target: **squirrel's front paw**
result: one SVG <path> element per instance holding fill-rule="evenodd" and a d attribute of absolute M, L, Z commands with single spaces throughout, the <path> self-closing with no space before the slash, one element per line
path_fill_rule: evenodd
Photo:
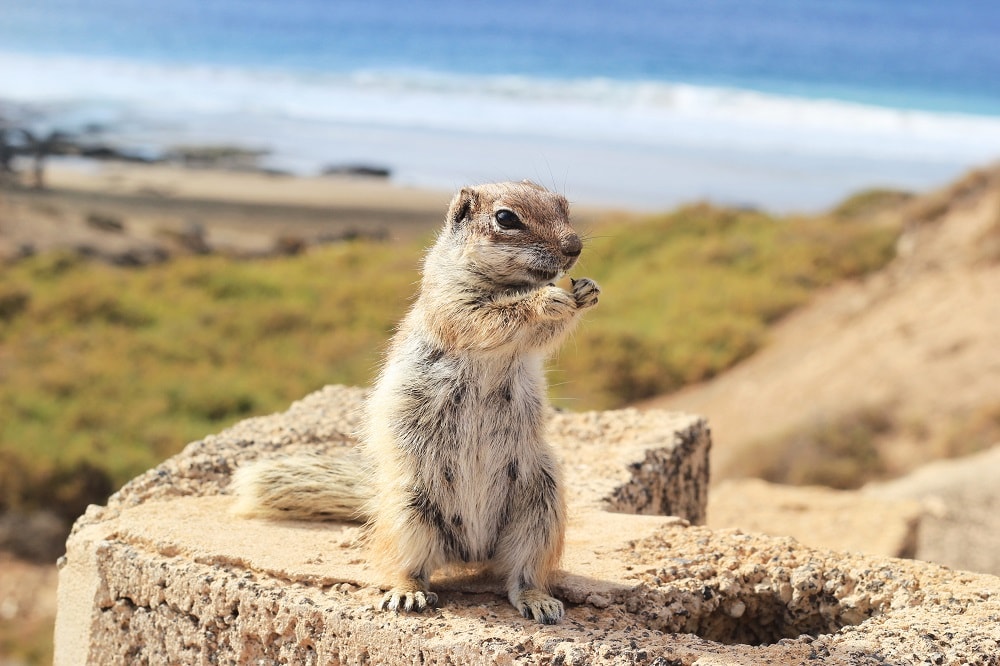
<path fill-rule="evenodd" d="M 540 311 L 543 317 L 550 319 L 563 319 L 571 316 L 578 309 L 577 299 L 571 294 L 563 289 L 552 285 L 548 285 L 542 289 L 541 294 Z"/>
<path fill-rule="evenodd" d="M 598 298 L 600 294 L 600 288 L 594 281 L 588 278 L 580 278 L 578 279 L 571 279 L 573 296 L 575 300 L 577 308 L 584 309 L 596 306 L 598 302 Z"/>

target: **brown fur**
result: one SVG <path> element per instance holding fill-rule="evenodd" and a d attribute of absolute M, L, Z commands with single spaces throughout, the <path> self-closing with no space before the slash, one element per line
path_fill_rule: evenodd
<path fill-rule="evenodd" d="M 600 289 L 588 279 L 575 280 L 570 292 L 551 283 L 574 265 L 583 245 L 568 221 L 568 201 L 534 183 L 495 183 L 461 190 L 451 202 L 442 232 L 426 256 L 420 295 L 395 336 L 368 405 L 362 453 L 371 466 L 362 514 L 368 517 L 370 553 L 394 583 L 381 604 L 389 610 L 420 610 L 437 602 L 428 582 L 433 571 L 450 563 L 485 562 L 506 578 L 510 600 L 522 614 L 548 624 L 563 616 L 562 604 L 547 593 L 548 578 L 562 556 L 565 510 L 559 467 L 544 437 L 545 384 L 542 369 L 543 358 L 569 333 L 582 310 L 595 306 Z M 296 494 L 291 473 L 285 487 L 274 475 L 266 477 L 267 497 Z M 331 514 L 318 495 L 303 511 Z M 240 483 L 258 497 L 266 497 L 245 479 Z M 291 511 L 286 500 L 277 508 Z"/>

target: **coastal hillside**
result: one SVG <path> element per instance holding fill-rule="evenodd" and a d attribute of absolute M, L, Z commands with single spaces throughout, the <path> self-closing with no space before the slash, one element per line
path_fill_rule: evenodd
<path fill-rule="evenodd" d="M 126 483 L 231 426 L 277 412 L 330 384 L 366 387 L 375 377 L 389 339 L 418 289 L 420 263 L 454 192 L 466 184 L 528 178 L 568 197 L 585 249 L 569 278 L 591 277 L 603 287 L 601 302 L 547 364 L 550 403 L 561 418 L 591 420 L 584 412 L 655 404 L 701 413 L 713 428 L 713 506 L 729 494 L 732 522 L 709 527 L 767 531 L 766 505 L 792 515 L 808 536 L 853 534 L 854 543 L 897 542 L 885 555 L 921 558 L 927 542 L 947 542 L 949 551 L 999 550 L 1000 542 L 955 538 L 957 528 L 1000 535 L 1000 527 L 980 520 L 1000 503 L 989 491 L 1000 460 L 980 449 L 1000 440 L 997 292 L 1000 186 L 996 169 L 961 175 L 998 158 L 1000 142 L 1000 3 L 878 0 L 818 3 L 766 0 L 632 2 L 509 0 L 502 13 L 485 3 L 190 0 L 155 2 L 0 1 L 0 509 L 0 666 L 51 664 L 56 559 L 64 553 L 71 524 Z M 749 620 L 756 602 L 728 604 L 692 579 L 695 604 Z M 1000 572 L 1000 557 L 933 560 L 957 569 Z M 927 500 L 926 473 L 935 477 L 935 529 L 911 519 Z M 960 472 L 910 468 L 937 457 L 986 480 L 968 484 Z M 867 493 L 877 484 L 896 509 L 873 510 Z M 870 531 L 848 525 L 860 513 Z M 853 548 L 831 539 L 815 547 Z M 812 512 L 810 494 L 827 509 Z"/>
<path fill-rule="evenodd" d="M 949 187 L 905 202 L 878 215 L 901 229 L 896 258 L 883 269 L 860 280 L 841 283 L 825 291 L 770 329 L 767 344 L 757 353 L 714 379 L 642 403 L 643 407 L 685 410 L 707 416 L 713 428 L 713 477 L 757 476 L 776 482 L 856 487 L 872 479 L 898 476 L 932 459 L 960 456 L 1000 443 L 1000 175 L 1000 167 L 974 172 Z"/>
<path fill-rule="evenodd" d="M 39 600 L 50 599 L 53 579 L 49 563 L 60 553 L 69 521 L 133 476 L 180 450 L 186 443 L 252 415 L 273 412 L 326 383 L 367 384 L 377 369 L 379 354 L 415 289 L 421 252 L 440 218 L 444 197 L 419 195 L 415 209 L 391 186 L 364 185 L 368 198 L 346 202 L 329 193 L 344 183 L 315 179 L 305 207 L 281 193 L 283 184 L 304 188 L 301 181 L 228 174 L 230 194 L 207 200 L 196 187 L 214 174 L 135 168 L 70 182 L 53 173 L 48 191 L 0 191 L 0 240 L 10 252 L 0 268 L 0 507 L 0 548 L 4 561 L 35 575 Z M 922 433 L 953 448 L 924 448 L 924 456 L 963 454 L 988 437 L 996 409 L 983 396 L 998 393 L 982 331 L 997 330 L 996 320 L 972 316 L 991 307 L 983 295 L 997 292 L 999 180 L 995 171 L 973 174 L 947 190 L 922 197 L 886 191 L 863 192 L 823 215 L 785 216 L 699 204 L 652 216 L 580 209 L 578 219 L 588 244 L 577 273 L 599 280 L 606 296 L 550 366 L 553 403 L 569 411 L 625 406 L 674 391 L 658 403 L 708 415 L 716 442 L 713 475 L 757 474 L 777 480 L 815 482 L 814 478 L 780 474 L 766 464 L 794 450 L 814 450 L 794 439 L 818 422 L 838 436 L 860 421 L 863 452 L 893 434 Z M 864 359 L 892 358 L 876 343 L 904 312 L 915 318 L 936 308 L 954 317 L 955 336 L 919 340 L 940 367 L 931 374 L 921 361 L 902 366 L 892 390 L 928 379 L 925 404 L 941 389 L 948 398 L 921 422 L 881 407 L 904 404 L 854 401 L 865 393 L 847 379 L 854 373 L 876 387 L 889 373 L 866 374 Z M 43 664 L 50 649 L 50 607 L 18 599 L 12 621 L 0 623 L 0 652 Z M 858 338 L 870 316 L 873 329 L 830 367 L 800 385 L 778 370 L 821 364 L 826 349 L 807 344 Z M 820 446 L 822 469 L 830 459 L 860 464 L 845 483 L 831 476 L 818 481 L 847 486 L 897 469 L 862 456 L 827 455 Z M 771 374 L 754 375 L 761 398 L 744 414 L 719 387 L 743 385 L 739 377 L 762 362 Z M 965 360 L 976 381 L 954 379 L 954 361 Z M 17 581 L 0 576 L 0 593 L 12 600 Z M 920 283 L 927 292 L 922 300 L 896 302 Z M 256 200 L 252 206 L 238 197 L 248 190 Z M 369 234 L 374 219 L 385 232 Z"/>
<path fill-rule="evenodd" d="M 311 219 L 293 224 L 287 205 L 274 213 L 272 238 L 257 245 L 270 251 L 249 252 L 215 239 L 262 235 L 263 219 L 241 222 L 235 217 L 248 203 L 221 199 L 206 201 L 179 186 L 158 197 L 148 194 L 150 184 L 118 178 L 129 186 L 105 190 L 81 205 L 94 191 L 68 183 L 44 192 L 7 192 L 2 228 L 23 234 L 14 245 L 21 253 L 0 269 L 0 407 L 6 416 L 0 430 L 1 509 L 54 509 L 67 521 L 135 475 L 199 437 L 250 415 L 272 412 L 327 383 L 369 385 L 378 367 L 381 352 L 415 292 L 421 253 L 438 223 L 413 221 L 406 210 L 390 208 L 391 185 L 365 205 L 392 233 L 326 236 L 315 207 Z M 555 406 L 573 411 L 618 407 L 716 375 L 766 345 L 770 326 L 826 286 L 877 270 L 891 258 L 897 229 L 841 210 L 823 216 L 779 217 L 756 211 L 693 205 L 655 216 L 585 212 L 580 216 L 588 246 L 573 276 L 591 276 L 601 284 L 606 297 L 550 365 L 551 395 Z M 346 224 L 359 202 L 328 205 L 331 224 Z M 186 224 L 200 229 L 178 243 Z M 212 176 L 193 170 L 187 177 L 196 182 Z M 50 231 L 40 240 L 29 233 L 44 228 Z"/>

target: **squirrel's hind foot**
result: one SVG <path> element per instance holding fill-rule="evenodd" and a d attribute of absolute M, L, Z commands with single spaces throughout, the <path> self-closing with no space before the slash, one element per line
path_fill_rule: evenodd
<path fill-rule="evenodd" d="M 401 585 L 390 589 L 384 596 L 379 606 L 380 610 L 387 610 L 397 612 L 421 612 L 427 608 L 436 606 L 438 599 L 437 594 L 431 591 L 417 579 L 412 579 Z"/>
<path fill-rule="evenodd" d="M 556 624 L 564 617 L 564 608 L 562 602 L 538 589 L 530 588 L 521 591 L 511 600 L 516 609 L 527 619 L 533 619 L 542 624 Z"/>

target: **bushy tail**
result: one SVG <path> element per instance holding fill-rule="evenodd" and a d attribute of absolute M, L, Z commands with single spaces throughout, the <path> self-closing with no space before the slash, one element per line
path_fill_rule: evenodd
<path fill-rule="evenodd" d="M 293 457 L 262 459 L 239 468 L 233 476 L 231 488 L 237 499 L 232 512 L 245 517 L 258 517 L 312 520 L 336 520 L 362 522 L 366 520 L 365 508 L 371 497 L 370 478 L 363 456 L 356 449 L 348 448 L 323 455 L 301 455 Z"/>

